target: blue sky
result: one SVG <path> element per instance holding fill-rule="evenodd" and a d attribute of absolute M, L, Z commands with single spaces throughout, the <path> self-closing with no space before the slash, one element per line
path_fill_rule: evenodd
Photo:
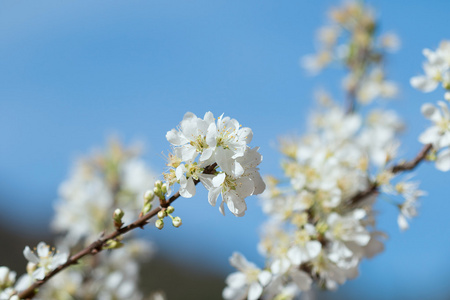
<path fill-rule="evenodd" d="M 280 174 L 276 137 L 288 133 L 303 133 L 311 107 L 314 87 L 325 86 L 341 99 L 339 71 L 332 70 L 317 77 L 308 77 L 299 67 L 299 57 L 314 51 L 314 32 L 325 20 L 325 10 L 338 1 L 219 1 L 198 0 L 186 1 L 139 0 L 127 1 L 37 1 L 5 0 L 0 3 L 0 205 L 4 220 L 14 223 L 23 218 L 21 229 L 47 231 L 58 186 L 66 177 L 73 159 L 103 144 L 112 133 L 126 141 L 143 140 L 146 146 L 145 159 L 157 171 L 165 168 L 161 153 L 170 149 L 164 134 L 178 124 L 186 110 L 202 115 L 208 110 L 233 117 L 254 130 L 253 146 L 260 146 L 264 159 L 261 169 L 263 174 Z M 391 235 L 383 254 L 363 264 L 360 277 L 343 287 L 369 299 L 367 291 L 376 299 L 404 291 L 423 298 L 431 289 L 438 294 L 447 290 L 450 242 L 447 231 L 450 225 L 447 189 L 449 175 L 438 172 L 431 166 L 421 166 L 417 175 L 430 195 L 423 199 L 419 217 L 414 220 L 409 231 L 400 234 L 396 224 L 396 212 L 390 205 L 380 204 L 380 227 Z M 423 47 L 435 48 L 441 39 L 448 38 L 449 1 L 369 1 L 377 10 L 382 30 L 390 30 L 400 35 L 403 48 L 389 59 L 390 77 L 398 82 L 403 90 L 399 99 L 384 105 L 397 109 L 409 126 L 404 136 L 403 154 L 410 158 L 421 148 L 416 137 L 428 125 L 420 113 L 421 103 L 440 101 L 441 93 L 423 94 L 409 87 L 409 78 L 421 73 Z M 258 263 L 263 263 L 256 250 L 259 226 L 265 220 L 255 198 L 248 199 L 249 209 L 246 218 L 236 218 L 230 214 L 224 217 L 206 202 L 206 193 L 201 193 L 194 198 L 181 200 L 176 205 L 184 224 L 179 230 L 147 231 L 149 238 L 156 240 L 164 251 L 174 254 L 182 247 L 189 261 L 202 260 L 201 266 L 211 266 L 229 272 L 228 258 L 236 249 Z"/>

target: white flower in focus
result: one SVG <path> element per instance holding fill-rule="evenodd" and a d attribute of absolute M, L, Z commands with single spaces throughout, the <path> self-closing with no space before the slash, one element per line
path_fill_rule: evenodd
<path fill-rule="evenodd" d="M 247 148 L 247 144 L 251 142 L 253 135 L 252 131 L 249 127 L 242 128 L 238 121 L 222 115 L 218 118 L 217 125 L 213 121 L 209 126 L 206 138 L 207 143 L 211 149 L 215 149 L 216 147 L 220 147 L 231 150 L 234 154 L 233 154 L 232 158 L 243 156 Z"/>
<path fill-rule="evenodd" d="M 60 265 L 64 264 L 68 258 L 68 253 L 64 252 L 59 252 L 54 249 L 50 249 L 50 247 L 43 242 L 40 242 L 34 252 L 27 246 L 25 248 L 23 252 L 25 258 L 36 266 L 36 270 L 33 272 L 32 277 L 37 280 L 42 280 L 46 274 L 50 272 Z"/>
<path fill-rule="evenodd" d="M 178 155 L 183 161 L 190 162 L 194 160 L 200 152 L 201 155 L 200 161 L 204 161 L 210 158 L 214 149 L 210 148 L 206 141 L 206 137 L 210 124 L 214 123 L 214 118 L 211 112 L 206 113 L 203 120 L 199 118 L 194 114 L 189 112 L 185 114 L 183 119 L 179 126 L 179 130 L 173 129 L 166 134 L 166 139 L 173 145 L 180 148 Z"/>
<path fill-rule="evenodd" d="M 255 300 L 259 299 L 262 294 L 264 287 L 268 285 L 271 280 L 272 275 L 269 271 L 260 269 L 253 264 L 249 262 L 239 253 L 234 253 L 230 260 L 231 265 L 235 267 L 238 271 L 228 275 L 226 280 L 227 286 L 223 291 L 222 295 L 224 299 L 231 300 L 238 300 L 242 299 Z"/>
<path fill-rule="evenodd" d="M 422 105 L 421 111 L 426 118 L 431 120 L 434 124 L 425 131 L 419 136 L 419 141 L 424 144 L 432 144 L 435 149 L 438 150 L 442 148 L 450 145 L 450 113 L 447 106 L 444 102 L 440 101 L 439 100 L 438 105 L 440 109 L 429 103 Z"/>
<path fill-rule="evenodd" d="M 220 193 L 222 196 L 222 202 L 220 206 L 221 213 L 224 214 L 224 203 L 226 203 L 230 211 L 237 216 L 243 216 L 247 207 L 245 202 L 245 198 L 251 195 L 257 195 L 262 193 L 265 189 L 265 185 L 258 171 L 257 165 L 263 160 L 261 154 L 257 152 L 260 149 L 256 147 L 252 149 L 248 148 L 244 155 L 233 160 L 233 151 L 226 149 L 217 149 L 216 159 L 218 164 L 224 172 L 220 173 L 215 176 L 204 176 L 200 179 L 209 192 L 208 197 L 209 203 L 214 207 Z"/>

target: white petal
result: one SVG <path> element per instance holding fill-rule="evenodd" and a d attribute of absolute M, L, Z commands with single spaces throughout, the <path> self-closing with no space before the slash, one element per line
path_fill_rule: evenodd
<path fill-rule="evenodd" d="M 235 272 L 230 274 L 229 274 L 227 278 L 226 279 L 226 284 L 231 287 L 234 288 L 239 288 L 245 285 L 246 283 L 246 275 L 243 273 L 239 272 Z"/>
<path fill-rule="evenodd" d="M 312 280 L 310 276 L 306 273 L 302 271 L 298 270 L 296 270 L 290 274 L 293 280 L 302 291 L 307 291 L 310 289 L 312 282 Z"/>
<path fill-rule="evenodd" d="M 173 130 L 167 132 L 166 137 L 167 141 L 176 146 L 180 146 L 185 144 L 189 142 L 181 133 L 174 129 L 171 129 Z"/>
<path fill-rule="evenodd" d="M 259 172 L 258 171 L 254 171 L 249 174 L 250 179 L 253 181 L 254 191 L 253 190 L 253 195 L 258 195 L 264 192 L 266 186 Z"/>
<path fill-rule="evenodd" d="M 208 148 L 204 149 L 201 155 L 199 160 L 202 162 L 205 161 L 211 157 L 214 151 L 214 149 L 210 147 L 211 148 Z"/>
<path fill-rule="evenodd" d="M 401 230 L 407 230 L 409 227 L 409 225 L 405 217 L 401 214 L 399 214 L 398 219 L 398 224 Z"/>
<path fill-rule="evenodd" d="M 288 250 L 287 255 L 291 262 L 296 265 L 300 265 L 303 261 L 305 259 L 305 255 L 304 255 L 302 250 L 300 247 L 294 246 Z"/>
<path fill-rule="evenodd" d="M 258 279 L 262 286 L 266 286 L 270 281 L 272 277 L 272 275 L 269 271 L 265 270 L 258 275 Z"/>
<path fill-rule="evenodd" d="M 175 173 L 177 180 L 179 180 L 183 177 L 185 178 L 184 174 L 186 171 L 186 169 L 184 165 L 179 165 L 176 169 Z"/>
<path fill-rule="evenodd" d="M 289 260 L 284 258 L 282 259 L 278 259 L 274 261 L 271 265 L 271 270 L 273 274 L 278 275 L 284 274 L 289 268 L 291 264 Z"/>
<path fill-rule="evenodd" d="M 225 198 L 228 208 L 234 215 L 238 216 L 242 216 L 244 211 L 246 211 L 247 207 L 245 201 L 237 194 L 234 191 L 230 190 L 229 192 L 222 194 L 222 197 Z"/>
<path fill-rule="evenodd" d="M 410 84 L 415 88 L 420 90 L 424 92 L 430 92 L 434 90 L 438 86 L 438 82 L 431 79 L 425 76 L 415 76 L 417 77 L 412 77 L 410 80 Z"/>
<path fill-rule="evenodd" d="M 250 286 L 248 294 L 248 300 L 257 300 L 261 296 L 263 289 L 259 283 L 255 282 L 250 285 Z"/>
<path fill-rule="evenodd" d="M 219 173 L 219 174 L 215 176 L 212 180 L 212 183 L 214 187 L 220 187 L 223 183 L 226 177 L 226 174 L 224 173 Z"/>
<path fill-rule="evenodd" d="M 190 112 L 186 112 L 183 118 L 183 120 L 194 119 L 192 118 L 197 118 L 197 117 L 194 113 Z"/>
<path fill-rule="evenodd" d="M 39 259 L 31 250 L 28 246 L 26 246 L 23 252 L 24 255 L 27 260 L 35 264 L 37 264 L 39 263 Z"/>
<path fill-rule="evenodd" d="M 241 271 L 244 271 L 250 269 L 254 269 L 257 267 L 252 263 L 248 262 L 246 258 L 240 253 L 238 252 L 234 252 L 230 258 L 229 261 L 232 266 Z"/>
<path fill-rule="evenodd" d="M 438 153 L 436 161 L 436 168 L 441 171 L 445 172 L 450 170 L 450 149 L 445 149 Z"/>
<path fill-rule="evenodd" d="M 180 195 L 185 198 L 190 198 L 194 196 L 196 192 L 196 188 L 193 180 L 191 176 L 187 181 L 186 184 L 185 188 L 180 188 Z"/>
<path fill-rule="evenodd" d="M 50 247 L 46 244 L 44 242 L 40 242 L 37 247 L 37 253 L 39 257 L 48 257 L 50 253 Z"/>
<path fill-rule="evenodd" d="M 246 177 L 243 177 L 237 180 L 237 184 L 236 191 L 239 197 L 243 199 L 253 194 L 254 188 L 254 184 L 252 180 L 250 178 Z"/>
<path fill-rule="evenodd" d="M 209 189 L 208 198 L 209 203 L 213 206 L 215 206 L 219 195 L 220 195 L 221 191 L 221 187 L 217 187 L 219 188 L 214 188 L 210 190 Z"/>
<path fill-rule="evenodd" d="M 44 279 L 45 275 L 45 269 L 42 267 L 37 268 L 34 272 L 33 271 L 32 277 L 38 280 L 40 280 Z"/>
<path fill-rule="evenodd" d="M 211 130 L 211 133 L 208 133 L 206 137 L 206 142 L 208 145 L 210 149 L 216 149 L 217 143 L 216 139 L 217 137 L 216 130 L 215 132 L 216 127 L 212 125 L 215 125 L 211 123 L 210 128 L 213 127 Z M 210 130 L 209 128 L 208 131 Z"/>
<path fill-rule="evenodd" d="M 421 106 L 421 111 L 424 116 L 428 119 L 435 121 L 435 122 L 439 120 L 440 119 L 440 115 L 439 111 L 433 104 L 429 103 L 426 103 Z"/>
<path fill-rule="evenodd" d="M 69 254 L 68 252 L 60 252 L 54 256 L 52 260 L 51 268 L 52 270 L 59 266 L 63 264 L 67 261 Z"/>
<path fill-rule="evenodd" d="M 219 205 L 219 210 L 222 214 L 223 215 L 225 216 L 224 203 L 224 201 L 222 201 L 220 207 Z"/>
<path fill-rule="evenodd" d="M 247 127 L 240 129 L 238 134 L 239 136 L 239 140 L 243 139 L 246 143 L 247 144 L 249 144 L 251 141 L 253 137 L 253 133 L 251 129 Z"/>
<path fill-rule="evenodd" d="M 433 126 L 428 128 L 419 136 L 419 142 L 421 142 L 423 144 L 430 144 L 436 145 L 438 144 L 441 137 L 440 131 L 438 127 L 437 126 Z"/>
<path fill-rule="evenodd" d="M 318 256 L 321 251 L 321 247 L 322 247 L 321 243 L 317 241 L 311 241 L 306 244 L 306 248 L 309 256 L 309 259 L 312 259 Z"/>
<path fill-rule="evenodd" d="M 190 162 L 193 161 L 198 154 L 198 153 L 194 147 L 190 145 L 184 145 L 181 152 L 181 157 L 182 161 Z"/>
<path fill-rule="evenodd" d="M 222 170 L 226 173 L 230 175 L 233 174 L 234 168 L 234 159 L 231 158 L 233 154 L 231 150 L 227 149 L 224 149 L 221 147 L 216 148 L 215 157 L 217 163 Z"/>

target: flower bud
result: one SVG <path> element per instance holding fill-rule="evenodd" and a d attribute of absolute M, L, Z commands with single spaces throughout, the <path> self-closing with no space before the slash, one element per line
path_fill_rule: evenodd
<path fill-rule="evenodd" d="M 180 217 L 174 217 L 172 220 L 172 222 L 173 226 L 177 228 L 181 226 L 182 225 L 182 221 Z"/>
<path fill-rule="evenodd" d="M 122 217 L 124 216 L 124 212 L 119 208 L 118 208 L 114 211 L 113 218 L 116 221 L 121 221 Z"/>
<path fill-rule="evenodd" d="M 103 249 L 116 249 L 120 248 L 125 245 L 121 242 L 116 240 L 108 240 L 104 246 L 103 245 Z"/>
<path fill-rule="evenodd" d="M 155 225 L 157 228 L 161 230 L 164 226 L 164 223 L 162 219 L 158 219 L 157 221 L 156 219 Z"/>
<path fill-rule="evenodd" d="M 142 214 L 144 215 L 148 213 L 152 208 L 152 204 L 151 203 L 147 203 L 145 204 L 144 205 L 142 210 Z"/>
<path fill-rule="evenodd" d="M 30 275 L 36 270 L 37 266 L 35 263 L 29 262 L 28 263 L 26 267 L 26 270 L 29 275 Z"/>
<path fill-rule="evenodd" d="M 157 180 L 154 184 L 155 187 L 159 189 L 157 190 L 161 189 L 162 183 L 162 181 L 161 180 Z"/>
<path fill-rule="evenodd" d="M 167 194 L 167 189 L 168 191 L 167 186 L 167 185 L 165 182 L 163 185 L 162 183 L 161 190 L 161 191 L 163 195 Z"/>
<path fill-rule="evenodd" d="M 159 219 L 162 219 L 167 216 L 166 211 L 164 210 L 160 210 L 157 215 Z"/>
<path fill-rule="evenodd" d="M 169 214 L 173 213 L 175 209 L 174 208 L 173 206 L 170 206 L 166 208 L 166 212 Z"/>
<path fill-rule="evenodd" d="M 114 225 L 118 230 L 123 224 L 122 219 L 124 215 L 124 212 L 119 208 L 118 208 L 114 211 L 113 216 Z"/>
<path fill-rule="evenodd" d="M 149 190 L 147 190 L 144 195 L 144 200 L 145 198 L 146 202 L 149 202 L 153 200 L 155 195 L 155 193 L 153 191 Z"/>

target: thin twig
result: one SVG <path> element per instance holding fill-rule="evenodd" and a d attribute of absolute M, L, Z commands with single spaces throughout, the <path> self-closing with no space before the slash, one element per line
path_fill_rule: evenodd
<path fill-rule="evenodd" d="M 408 171 L 412 170 L 418 166 L 420 162 L 424 160 L 432 148 L 432 144 L 426 144 L 422 149 L 415 158 L 408 162 L 404 162 L 393 166 L 388 170 L 395 174 L 401 172 Z M 349 200 L 349 204 L 354 205 L 370 196 L 379 192 L 378 190 L 379 184 L 376 182 L 372 182 L 366 190 L 360 192 L 354 196 Z"/>
<path fill-rule="evenodd" d="M 156 215 L 163 207 L 167 207 L 176 200 L 180 196 L 179 191 L 167 200 L 165 200 L 163 205 L 154 209 L 127 226 L 119 228 L 105 237 L 98 239 L 85 248 L 69 258 L 65 263 L 59 266 L 46 275 L 42 280 L 36 281 L 29 287 L 25 290 L 19 293 L 18 295 L 20 299 L 31 299 L 37 294 L 37 289 L 47 282 L 51 278 L 63 270 L 72 265 L 77 264 L 80 259 L 88 255 L 95 255 L 102 251 L 104 246 L 107 242 L 116 238 L 136 228 L 141 228 L 150 222 L 148 221 Z M 212 173 L 217 165 L 216 163 L 206 167 L 203 173 L 208 174 Z M 194 183 L 198 185 L 199 180 L 195 180 Z"/>

